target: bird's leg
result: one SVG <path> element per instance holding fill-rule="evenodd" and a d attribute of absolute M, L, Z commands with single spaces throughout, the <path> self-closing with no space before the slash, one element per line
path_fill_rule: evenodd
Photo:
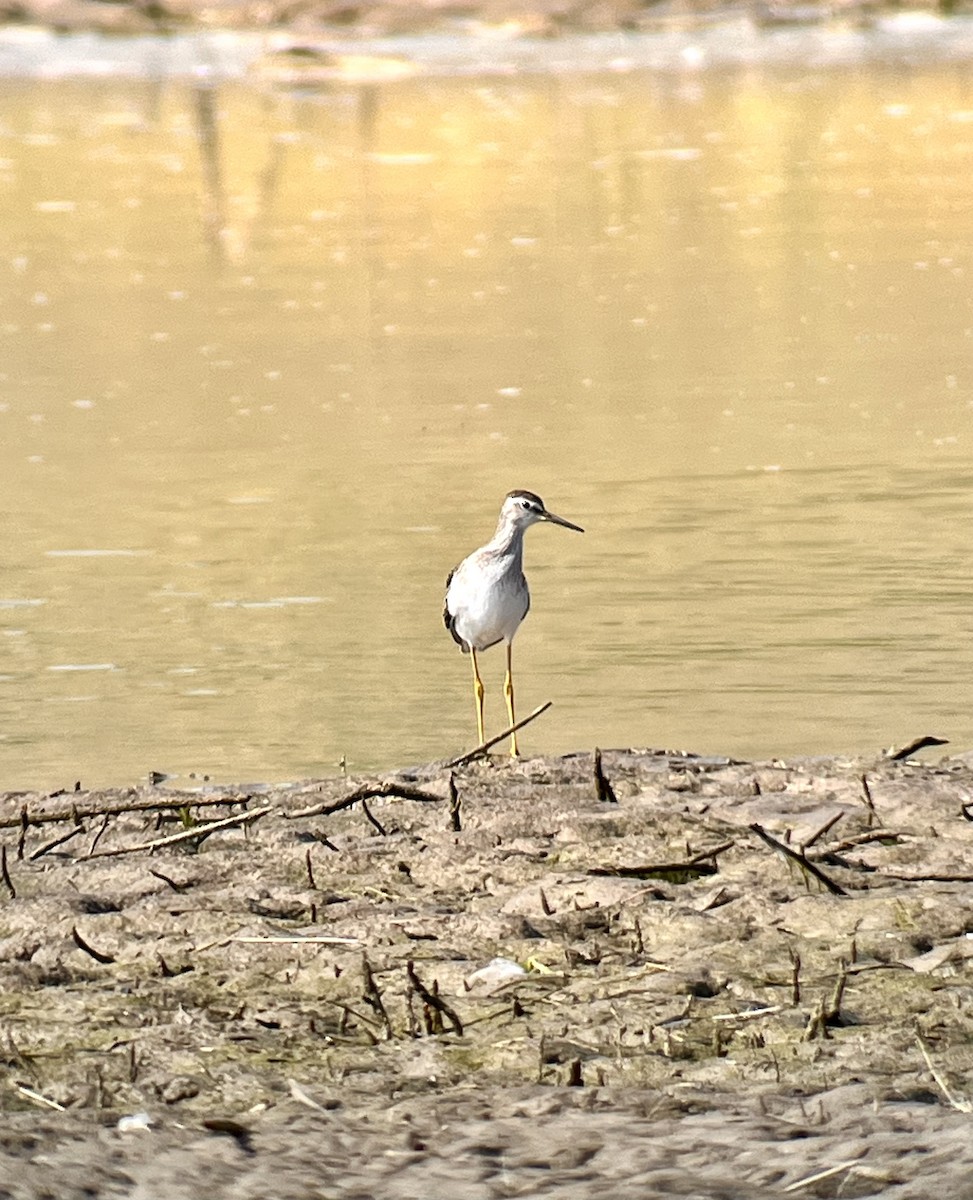
<path fill-rule="evenodd" d="M 484 727 L 484 688 L 479 673 L 475 648 L 470 648 L 472 665 L 474 693 L 476 706 L 478 737 L 478 745 L 482 745 L 485 740 Z"/>
<path fill-rule="evenodd" d="M 515 725 L 514 702 L 514 696 L 511 667 L 512 659 L 512 644 L 508 642 L 506 646 L 507 663 L 504 684 L 504 691 L 510 726 Z M 516 733 L 515 731 L 511 733 L 511 742 L 510 751 L 511 757 L 519 757 Z"/>

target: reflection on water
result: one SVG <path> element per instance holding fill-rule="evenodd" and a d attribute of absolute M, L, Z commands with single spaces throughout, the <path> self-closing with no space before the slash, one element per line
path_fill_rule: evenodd
<path fill-rule="evenodd" d="M 970 609 L 966 570 L 971 484 L 970 282 L 973 89 L 966 67 L 883 68 L 806 73 L 795 67 L 431 79 L 293 93 L 251 84 L 112 80 L 0 80 L 0 495 L 5 529 L 0 598 L 0 762 L 3 785 L 125 782 L 154 770 L 268 778 L 410 762 L 457 752 L 474 737 L 468 668 L 439 623 L 445 572 L 491 533 L 502 494 L 526 486 L 588 530 L 583 540 L 530 531 L 526 552 L 535 605 L 514 648 L 522 712 L 548 698 L 556 705 L 522 740 L 525 752 L 633 743 L 748 754 L 868 749 L 929 731 L 969 745 Z M 500 728 L 502 655 L 485 655 L 489 725 Z"/>

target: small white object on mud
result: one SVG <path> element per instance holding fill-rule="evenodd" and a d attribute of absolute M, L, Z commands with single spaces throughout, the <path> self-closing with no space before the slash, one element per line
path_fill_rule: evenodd
<path fill-rule="evenodd" d="M 526 976 L 527 972 L 521 965 L 507 958 L 498 957 L 493 959 L 485 966 L 473 972 L 465 981 L 466 989 L 471 990 L 476 987 L 491 992 L 513 979 Z"/>
<path fill-rule="evenodd" d="M 123 1133 L 138 1131 L 149 1131 L 151 1127 L 151 1119 L 148 1113 L 142 1111 L 137 1113 L 123 1116 L 118 1121 L 116 1127 L 118 1132 Z"/>

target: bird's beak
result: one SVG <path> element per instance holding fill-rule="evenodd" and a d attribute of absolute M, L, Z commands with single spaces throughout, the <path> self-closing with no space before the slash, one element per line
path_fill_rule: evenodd
<path fill-rule="evenodd" d="M 545 510 L 542 520 L 550 522 L 571 530 L 584 533 L 584 531 L 581 527 L 567 520 Z"/>

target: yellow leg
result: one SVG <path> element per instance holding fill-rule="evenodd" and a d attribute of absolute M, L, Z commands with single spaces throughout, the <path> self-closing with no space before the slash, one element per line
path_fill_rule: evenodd
<path fill-rule="evenodd" d="M 485 740 L 484 727 L 484 688 L 479 674 L 476 653 L 471 647 L 471 656 L 473 675 L 473 682 L 477 716 L 478 744 L 482 744 Z"/>
<path fill-rule="evenodd" d="M 504 692 L 510 725 L 515 725 L 514 702 L 514 696 L 511 667 L 512 663 L 512 647 L 508 641 L 506 648 L 507 663 L 504 684 Z M 515 758 L 519 756 L 516 732 L 512 732 L 511 737 L 510 755 Z"/>

